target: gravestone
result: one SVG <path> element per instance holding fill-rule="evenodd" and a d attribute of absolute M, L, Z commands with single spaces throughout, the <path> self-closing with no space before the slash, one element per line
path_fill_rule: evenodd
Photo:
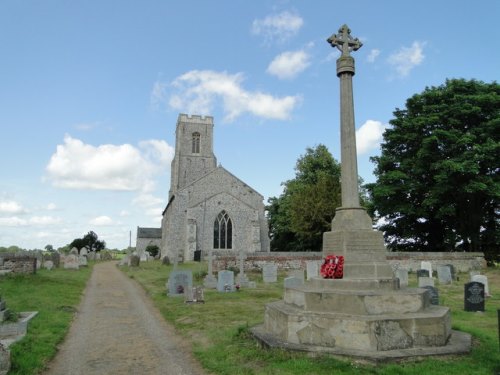
<path fill-rule="evenodd" d="M 58 268 L 60 265 L 60 261 L 61 257 L 60 253 L 56 251 L 51 254 L 51 259 L 54 265 L 54 267 Z"/>
<path fill-rule="evenodd" d="M 197 286 L 199 287 L 195 287 L 189 288 L 187 289 L 185 295 L 185 303 L 204 303 L 204 292 L 202 286 Z"/>
<path fill-rule="evenodd" d="M 234 272 L 232 271 L 227 270 L 223 270 L 218 272 L 217 289 L 220 292 L 232 292 L 235 290 L 234 283 Z"/>
<path fill-rule="evenodd" d="M 93 252 L 89 252 L 87 255 L 87 259 L 90 261 L 94 261 L 95 259 L 95 252 L 91 251 Z"/>
<path fill-rule="evenodd" d="M 306 268 L 307 280 L 311 280 L 314 277 L 318 277 L 319 275 L 320 262 L 318 261 L 306 261 Z"/>
<path fill-rule="evenodd" d="M 95 259 L 96 261 L 100 261 L 101 259 L 101 255 L 98 251 L 95 255 Z"/>
<path fill-rule="evenodd" d="M 277 265 L 275 264 L 269 263 L 263 265 L 262 270 L 263 282 L 268 283 L 277 282 Z"/>
<path fill-rule="evenodd" d="M 432 267 L 432 263 L 427 261 L 421 261 L 421 264 L 420 269 L 428 270 L 429 274 L 429 277 L 433 277 Z"/>
<path fill-rule="evenodd" d="M 132 267 L 138 267 L 140 263 L 140 257 L 137 255 L 131 255 L 129 258 L 129 266 Z"/>
<path fill-rule="evenodd" d="M 82 247 L 84 248 L 80 249 L 79 255 L 82 256 L 82 255 L 86 256 L 88 255 L 88 251 L 87 247 Z"/>
<path fill-rule="evenodd" d="M 192 271 L 188 270 L 173 270 L 170 274 L 167 284 L 168 294 L 170 296 L 179 296 L 184 295 L 184 292 L 192 287 Z"/>
<path fill-rule="evenodd" d="M 284 288 L 288 288 L 293 287 L 300 286 L 304 285 L 304 280 L 296 277 L 291 276 L 284 279 Z"/>
<path fill-rule="evenodd" d="M 454 265 L 452 264 L 445 264 L 446 267 L 447 265 L 450 269 L 451 275 L 453 281 L 457 281 L 458 280 L 458 276 Z"/>
<path fill-rule="evenodd" d="M 400 287 L 407 287 L 408 285 L 408 270 L 404 268 L 398 268 L 395 272 L 395 277 L 399 279 L 399 283 Z"/>
<path fill-rule="evenodd" d="M 485 293 L 484 284 L 476 281 L 472 281 L 464 285 L 464 311 L 484 311 L 485 299 Z"/>
<path fill-rule="evenodd" d="M 46 260 L 43 264 L 43 267 L 48 270 L 50 271 L 54 267 L 54 263 L 50 260 Z"/>
<path fill-rule="evenodd" d="M 0 375 L 7 375 L 11 367 L 10 351 L 1 343 L 0 344 Z"/>
<path fill-rule="evenodd" d="M 79 262 L 78 255 L 73 254 L 69 254 L 65 257 L 64 262 L 64 269 L 79 269 Z"/>
<path fill-rule="evenodd" d="M 419 278 L 418 279 L 418 287 L 421 288 L 426 286 L 430 286 L 434 287 L 434 279 L 429 277 L 421 277 Z"/>
<path fill-rule="evenodd" d="M 449 266 L 437 266 L 437 271 L 439 283 L 444 285 L 453 283 L 452 282 L 452 275 L 451 270 Z"/>
<path fill-rule="evenodd" d="M 483 275 L 474 275 L 471 279 L 471 281 L 479 282 L 483 284 L 484 286 L 484 293 L 485 297 L 490 297 L 488 281 L 487 276 Z"/>
<path fill-rule="evenodd" d="M 201 260 L 201 250 L 195 250 L 194 253 L 194 261 L 200 262 Z"/>
<path fill-rule="evenodd" d="M 170 260 L 168 256 L 164 256 L 162 259 L 162 265 L 167 265 L 167 266 L 171 264 Z"/>
<path fill-rule="evenodd" d="M 69 254 L 75 255 L 79 255 L 78 249 L 75 247 L 74 247 L 70 250 Z"/>
<path fill-rule="evenodd" d="M 417 278 L 424 277 L 430 277 L 429 271 L 425 269 L 420 269 L 416 271 L 417 275 Z"/>
<path fill-rule="evenodd" d="M 88 266 L 87 257 L 86 255 L 79 255 L 78 259 L 79 263 L 79 266 L 82 267 L 86 267 Z"/>
<path fill-rule="evenodd" d="M 244 262 L 246 258 L 246 257 L 243 251 L 239 251 L 239 273 L 236 279 L 237 284 L 242 287 L 247 287 L 255 288 L 256 286 L 255 282 L 250 282 L 247 276 L 244 271 Z"/>
<path fill-rule="evenodd" d="M 215 276 L 213 274 L 213 253 L 211 249 L 209 249 L 208 252 L 208 271 L 203 283 L 205 288 L 210 289 L 216 289 L 217 287 L 217 280 Z"/>
<path fill-rule="evenodd" d="M 431 305 L 439 305 L 439 293 L 437 288 L 429 285 L 430 286 L 424 286 L 423 288 L 427 289 L 430 297 L 430 301 Z"/>

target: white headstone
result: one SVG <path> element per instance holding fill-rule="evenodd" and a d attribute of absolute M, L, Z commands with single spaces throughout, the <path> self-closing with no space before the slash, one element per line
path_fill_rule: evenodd
<path fill-rule="evenodd" d="M 263 265 L 262 270 L 263 282 L 268 283 L 277 282 L 277 265 L 272 263 L 268 263 Z"/>
<path fill-rule="evenodd" d="M 88 255 L 88 251 L 87 247 L 82 247 L 84 248 L 80 249 L 80 251 L 79 255 Z"/>
<path fill-rule="evenodd" d="M 485 297 L 490 297 L 489 288 L 487 276 L 483 275 L 474 275 L 473 277 L 472 275 L 471 281 L 479 282 L 483 284 L 484 286 L 484 291 Z"/>
<path fill-rule="evenodd" d="M 320 261 L 306 261 L 306 268 L 307 276 L 307 280 L 311 280 L 314 277 L 319 277 Z"/>
<path fill-rule="evenodd" d="M 234 272 L 232 271 L 227 270 L 223 270 L 218 272 L 217 289 L 220 292 L 231 292 L 235 290 L 234 285 Z"/>
<path fill-rule="evenodd" d="M 53 266 L 54 268 L 54 264 L 51 260 L 47 260 L 43 263 L 43 267 L 48 270 L 52 270 Z"/>
<path fill-rule="evenodd" d="M 80 255 L 78 258 L 79 262 L 79 266 L 81 267 L 84 266 L 88 266 L 87 256 L 85 255 Z"/>
<path fill-rule="evenodd" d="M 175 270 L 170 273 L 169 278 L 167 283 L 168 293 L 169 296 L 177 296 L 184 295 L 185 291 L 192 288 L 192 271 L 188 270 Z"/>
<path fill-rule="evenodd" d="M 445 266 L 441 265 L 437 266 L 437 270 L 438 278 L 440 284 L 451 284 L 452 282 L 452 275 L 451 270 L 449 266 Z"/>
<path fill-rule="evenodd" d="M 421 264 L 420 269 L 428 270 L 429 274 L 429 277 L 433 278 L 432 267 L 432 263 L 427 261 L 422 261 Z"/>
<path fill-rule="evenodd" d="M 69 254 L 78 255 L 79 253 L 77 248 L 75 247 L 74 247 L 70 250 Z"/>

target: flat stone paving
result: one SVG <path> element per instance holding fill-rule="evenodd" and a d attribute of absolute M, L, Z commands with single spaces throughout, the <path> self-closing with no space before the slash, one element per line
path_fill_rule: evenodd
<path fill-rule="evenodd" d="M 74 321 L 66 338 L 54 360 L 49 364 L 45 375 L 113 374 L 128 375 L 142 374 L 183 375 L 206 374 L 190 354 L 190 344 L 179 338 L 153 305 L 140 286 L 117 269 L 115 261 L 95 265 Z"/>

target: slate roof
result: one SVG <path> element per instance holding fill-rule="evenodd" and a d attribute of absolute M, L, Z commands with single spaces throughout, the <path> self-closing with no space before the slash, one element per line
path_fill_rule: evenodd
<path fill-rule="evenodd" d="M 161 228 L 152 228 L 138 227 L 137 230 L 137 238 L 161 238 L 162 236 L 162 232 Z"/>

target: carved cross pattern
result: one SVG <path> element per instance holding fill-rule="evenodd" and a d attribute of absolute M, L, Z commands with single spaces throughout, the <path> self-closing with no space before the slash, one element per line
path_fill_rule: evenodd
<path fill-rule="evenodd" d="M 353 38 L 350 34 L 351 31 L 345 23 L 339 30 L 338 34 L 334 34 L 326 40 L 330 43 L 332 47 L 338 48 L 341 52 L 343 56 L 350 56 L 350 51 L 356 51 L 364 45 L 357 38 Z"/>

